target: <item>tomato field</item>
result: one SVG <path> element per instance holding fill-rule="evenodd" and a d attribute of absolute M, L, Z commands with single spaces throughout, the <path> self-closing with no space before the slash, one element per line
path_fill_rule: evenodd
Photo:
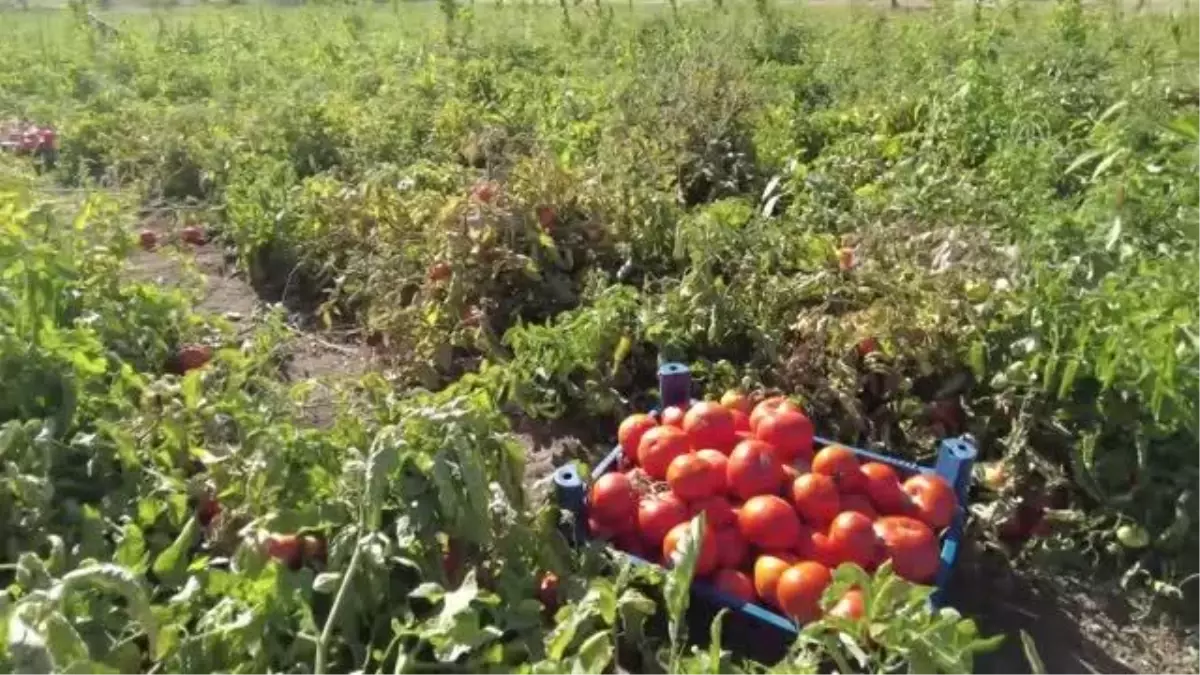
<path fill-rule="evenodd" d="M 0 669 L 16 672 L 899 672 L 1198 669 L 1196 640 L 1200 493 L 1199 34 L 1195 10 L 1072 1 L 803 6 L 776 0 L 642 3 L 601 0 L 198 5 L 116 10 L 73 0 L 66 9 L 0 9 L 0 454 Z M 783 660 L 761 664 L 725 631 L 730 613 L 698 621 L 688 587 L 698 577 L 805 622 Z M 967 501 L 928 476 L 904 477 L 835 446 L 813 448 L 813 435 L 928 466 L 941 439 L 968 434 L 980 451 Z M 549 474 L 566 461 L 591 468 L 619 446 L 626 463 L 591 486 L 589 523 L 573 524 L 553 501 Z M 960 507 L 968 514 L 951 609 L 928 604 L 938 536 Z M 645 416 L 659 401 L 657 369 L 668 361 L 689 366 L 696 403 Z M 1041 619 L 998 620 L 1016 588 L 1039 588 Z M 1095 619 L 1114 597 L 1124 609 L 1104 638 Z M 628 564 L 618 548 L 667 564 L 669 570 Z M 573 543 L 574 524 L 605 536 Z M 1045 616 L 1071 614 L 1052 631 Z"/>

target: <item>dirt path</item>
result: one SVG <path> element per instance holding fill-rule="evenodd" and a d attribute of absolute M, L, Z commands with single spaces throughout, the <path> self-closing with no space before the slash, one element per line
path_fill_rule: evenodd
<path fill-rule="evenodd" d="M 235 325 L 238 336 L 248 336 L 273 303 L 264 300 L 236 268 L 233 260 L 219 244 L 211 242 L 201 246 L 176 245 L 178 224 L 174 215 L 161 213 L 144 217 L 138 229 L 148 229 L 157 233 L 162 244 L 152 251 L 138 250 L 127 262 L 129 273 L 135 278 L 171 287 L 184 287 L 195 284 L 198 278 L 203 287 L 196 308 L 202 314 L 221 316 Z M 312 379 L 318 386 L 298 416 L 317 426 L 325 426 L 333 421 L 333 396 L 337 385 L 352 381 L 374 367 L 370 349 L 338 335 L 311 332 L 294 327 L 294 338 L 285 345 L 288 358 L 282 377 L 291 381 Z"/>

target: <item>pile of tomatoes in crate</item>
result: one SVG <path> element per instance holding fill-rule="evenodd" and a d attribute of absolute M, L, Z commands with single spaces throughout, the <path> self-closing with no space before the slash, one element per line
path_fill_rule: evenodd
<path fill-rule="evenodd" d="M 57 136 L 54 128 L 16 120 L 0 121 L 0 148 L 12 151 L 19 155 L 26 155 L 52 152 L 57 149 Z"/>
<path fill-rule="evenodd" d="M 705 513 L 705 528 L 694 572 L 726 594 L 746 602 L 760 602 L 803 623 L 821 616 L 818 603 L 838 564 L 852 562 L 869 571 L 890 558 L 896 574 L 916 583 L 932 583 L 940 565 L 940 532 L 950 525 L 958 506 L 952 487 L 938 475 L 919 473 L 903 479 L 890 464 L 860 461 L 855 451 L 835 445 L 814 449 L 813 425 L 800 407 L 784 397 L 769 398 L 752 407 L 746 396 L 730 391 L 718 402 L 699 402 L 686 409 L 670 406 L 657 415 L 635 414 L 622 421 L 617 435 L 622 452 L 620 466 L 595 480 L 589 490 L 588 525 L 591 536 L 606 539 L 621 550 L 670 567 L 679 558 L 678 546 L 694 516 Z M 855 618 L 863 613 L 862 593 L 852 589 L 830 612 Z"/>

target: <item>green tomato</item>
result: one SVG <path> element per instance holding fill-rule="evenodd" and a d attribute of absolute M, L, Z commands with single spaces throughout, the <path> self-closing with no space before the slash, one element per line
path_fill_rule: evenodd
<path fill-rule="evenodd" d="M 1131 549 L 1142 549 L 1149 545 L 1150 541 L 1149 535 L 1144 528 L 1137 524 L 1130 525 L 1126 524 L 1117 528 L 1116 533 L 1117 540 L 1125 547 Z"/>

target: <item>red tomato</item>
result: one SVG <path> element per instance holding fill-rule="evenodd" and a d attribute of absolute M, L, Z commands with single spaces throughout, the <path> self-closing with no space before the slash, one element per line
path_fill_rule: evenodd
<path fill-rule="evenodd" d="M 765 419 L 785 410 L 791 410 L 797 412 L 802 412 L 798 406 L 785 397 L 781 396 L 777 396 L 766 399 L 755 406 L 750 415 L 750 427 L 752 432 L 756 432 L 760 423 Z"/>
<path fill-rule="evenodd" d="M 688 437 L 677 427 L 665 425 L 652 428 L 646 431 L 640 440 L 638 448 L 638 461 L 642 469 L 652 478 L 656 480 L 665 480 L 668 467 L 675 458 L 689 452 Z"/>
<path fill-rule="evenodd" d="M 793 482 L 791 491 L 792 501 L 799 515 L 812 526 L 825 529 L 841 510 L 839 494 L 835 481 L 828 476 L 816 473 L 808 473 L 800 476 Z"/>
<path fill-rule="evenodd" d="M 536 207 L 536 213 L 539 224 L 543 230 L 552 231 L 556 221 L 556 213 L 554 207 L 546 205 L 540 205 Z"/>
<path fill-rule="evenodd" d="M 539 583 L 538 596 L 539 600 L 547 611 L 552 612 L 557 610 L 559 603 L 559 581 L 558 576 L 551 572 L 547 572 L 542 577 Z"/>
<path fill-rule="evenodd" d="M 439 282 L 448 279 L 452 276 L 452 269 L 449 263 L 442 261 L 432 264 L 427 272 L 427 278 L 433 282 Z"/>
<path fill-rule="evenodd" d="M 735 431 L 739 438 L 739 440 L 746 435 L 750 435 L 750 426 L 748 414 L 739 410 L 730 410 L 734 420 Z"/>
<path fill-rule="evenodd" d="M 789 486 L 795 483 L 796 480 L 807 472 L 803 472 L 794 465 L 785 463 L 782 466 L 784 474 L 784 484 Z"/>
<path fill-rule="evenodd" d="M 498 191 L 498 186 L 494 181 L 481 180 L 476 182 L 471 191 L 471 197 L 476 201 L 483 203 L 490 203 L 495 197 Z"/>
<path fill-rule="evenodd" d="M 157 246 L 158 236 L 155 231 L 148 229 L 143 229 L 139 235 L 139 243 L 142 249 L 148 251 L 154 250 Z"/>
<path fill-rule="evenodd" d="M 859 512 L 847 511 L 838 515 L 831 524 L 829 530 L 829 539 L 840 561 L 852 562 L 869 571 L 874 567 L 877 561 L 876 542 L 876 534 L 871 520 Z"/>
<path fill-rule="evenodd" d="M 267 555 L 283 563 L 292 569 L 298 569 L 302 563 L 302 543 L 300 538 L 293 534 L 272 534 L 267 538 L 266 545 Z"/>
<path fill-rule="evenodd" d="M 693 453 L 686 453 L 673 458 L 667 470 L 666 479 L 671 491 L 685 501 L 696 501 L 717 494 L 724 482 L 724 477 L 717 474 L 718 467 Z"/>
<path fill-rule="evenodd" d="M 903 492 L 897 473 L 887 464 L 876 462 L 867 462 L 861 466 L 860 470 L 865 480 L 865 491 L 873 504 L 881 513 L 890 514 L 896 514 L 905 513 L 909 507 L 909 497 Z"/>
<path fill-rule="evenodd" d="M 794 554 L 783 552 L 775 552 L 761 555 L 755 561 L 753 571 L 753 578 L 756 595 L 769 605 L 779 607 L 776 592 L 780 578 L 785 571 L 798 561 Z"/>
<path fill-rule="evenodd" d="M 864 357 L 872 353 L 880 351 L 880 345 L 877 339 L 873 337 L 867 337 L 859 341 L 856 346 L 856 350 L 860 357 Z"/>
<path fill-rule="evenodd" d="M 212 357 L 212 352 L 211 348 L 205 345 L 197 345 L 193 344 L 182 347 L 179 352 L 178 357 L 180 368 L 183 373 L 202 367 L 208 363 Z"/>
<path fill-rule="evenodd" d="M 206 241 L 206 235 L 202 228 L 195 226 L 187 226 L 181 230 L 181 239 L 186 243 L 196 245 L 203 245 Z"/>
<path fill-rule="evenodd" d="M 828 568 L 816 562 L 802 561 L 792 566 L 780 575 L 776 589 L 777 600 L 784 613 L 802 623 L 814 620 L 820 617 L 821 613 L 819 602 L 825 589 L 832 581 L 832 574 Z"/>
<path fill-rule="evenodd" d="M 732 411 L 738 411 L 748 416 L 752 408 L 751 402 L 748 396 L 740 391 L 731 389 L 726 391 L 720 399 L 720 404 L 728 409 Z"/>
<path fill-rule="evenodd" d="M 639 533 L 635 531 L 628 531 L 618 535 L 613 539 L 612 543 L 617 549 L 644 559 L 652 560 L 656 560 L 657 553 L 650 555 L 646 550 L 657 551 L 658 549 L 657 541 L 653 548 L 648 549 Z"/>
<path fill-rule="evenodd" d="M 713 401 L 703 401 L 690 408 L 685 415 L 682 428 L 688 436 L 693 449 L 701 449 L 710 448 L 727 453 L 737 442 L 734 419 L 730 410 Z"/>
<path fill-rule="evenodd" d="M 625 474 L 612 472 L 603 475 L 594 482 L 589 493 L 589 517 L 596 520 L 598 524 L 620 531 L 623 525 L 636 519 L 637 505 L 637 497 L 632 483 Z"/>
<path fill-rule="evenodd" d="M 759 495 L 747 500 L 738 513 L 738 525 L 743 538 L 748 542 L 765 549 L 793 549 L 799 544 L 802 526 L 795 512 L 787 502 L 775 495 Z"/>
<path fill-rule="evenodd" d="M 714 527 L 721 528 L 737 525 L 737 516 L 727 498 L 720 495 L 712 495 L 696 501 L 691 505 L 696 514 L 704 512 L 708 523 Z"/>
<path fill-rule="evenodd" d="M 641 438 L 648 431 L 658 425 L 651 416 L 639 413 L 628 416 L 621 423 L 618 429 L 618 444 L 622 449 L 624 456 L 633 462 L 637 462 L 638 449 Z"/>
<path fill-rule="evenodd" d="M 830 568 L 835 568 L 843 562 L 840 549 L 832 543 L 829 537 L 825 532 L 811 530 L 802 534 L 798 549 L 801 559 L 816 561 Z"/>
<path fill-rule="evenodd" d="M 843 512 L 850 511 L 856 512 L 861 514 L 873 521 L 880 515 L 870 500 L 864 495 L 857 493 L 847 494 L 843 492 L 840 496 L 840 505 Z"/>
<path fill-rule="evenodd" d="M 749 548 L 737 527 L 723 527 L 716 530 L 715 537 L 718 549 L 718 566 L 726 568 L 740 568 L 749 553 Z"/>
<path fill-rule="evenodd" d="M 727 481 L 731 492 L 737 497 L 745 499 L 762 494 L 775 494 L 779 489 L 785 477 L 783 466 L 770 445 L 756 440 L 747 440 L 738 444 L 730 455 L 727 467 Z"/>
<path fill-rule="evenodd" d="M 661 414 L 661 424 L 671 426 L 682 429 L 685 412 L 684 408 L 677 406 L 670 406 L 663 410 Z"/>
<path fill-rule="evenodd" d="M 202 527 L 206 527 L 221 514 L 222 510 L 220 502 L 214 497 L 207 495 L 200 498 L 197 507 L 197 520 Z"/>
<path fill-rule="evenodd" d="M 781 461 L 788 463 L 798 460 L 807 460 L 812 457 L 814 432 L 812 422 L 800 410 L 782 409 L 761 419 L 754 429 L 754 437 L 775 447 Z"/>
<path fill-rule="evenodd" d="M 842 492 L 861 492 L 865 490 L 867 480 L 860 470 L 860 465 L 855 454 L 847 448 L 836 445 L 829 445 L 819 451 L 812 459 L 812 472 L 827 475 L 833 478 Z"/>
<path fill-rule="evenodd" d="M 613 539 L 617 532 L 612 528 L 590 516 L 587 520 L 588 530 L 588 536 L 594 539 L 607 540 Z"/>
<path fill-rule="evenodd" d="M 687 507 L 679 498 L 672 494 L 664 494 L 659 496 L 643 498 L 639 505 L 637 515 L 637 525 L 645 544 L 657 550 L 666 534 L 675 526 L 690 519 L 692 515 Z"/>
<path fill-rule="evenodd" d="M 718 590 L 745 603 L 753 603 L 755 599 L 755 592 L 754 585 L 750 578 L 742 572 L 734 569 L 719 569 L 713 579 L 713 585 Z"/>
<path fill-rule="evenodd" d="M 863 593 L 860 589 L 854 588 L 846 592 L 842 597 L 828 612 L 830 616 L 853 620 L 857 620 L 865 617 L 865 599 Z"/>
<path fill-rule="evenodd" d="M 719 477 L 718 485 L 720 494 L 728 491 L 728 457 L 724 454 L 716 450 L 710 449 L 702 449 L 695 452 L 696 456 L 701 458 L 708 462 L 714 466 Z"/>
<path fill-rule="evenodd" d="M 905 481 L 902 487 L 904 492 L 908 494 L 913 504 L 913 513 L 932 528 L 939 531 L 950 525 L 957 508 L 957 500 L 952 489 L 944 479 L 934 474 L 917 474 Z"/>
<path fill-rule="evenodd" d="M 717 568 L 718 560 L 718 547 L 716 542 L 714 528 L 706 527 L 703 536 L 696 562 L 694 574 L 697 578 L 708 575 Z M 677 553 L 678 546 L 690 527 L 691 520 L 677 525 L 669 531 L 663 541 L 662 549 L 664 566 L 672 567 L 675 563 L 674 557 Z"/>
<path fill-rule="evenodd" d="M 873 527 L 875 534 L 882 545 L 884 559 L 891 558 L 894 571 L 900 576 L 915 583 L 925 584 L 931 582 L 936 575 L 940 566 L 940 551 L 936 535 L 926 524 L 917 519 L 905 516 L 884 516 L 877 520 Z"/>

